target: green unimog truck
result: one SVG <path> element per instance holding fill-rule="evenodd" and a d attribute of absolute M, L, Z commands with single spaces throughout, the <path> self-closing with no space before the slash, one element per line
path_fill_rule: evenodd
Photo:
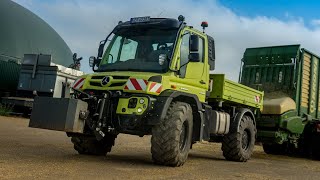
<path fill-rule="evenodd" d="M 271 154 L 301 154 L 310 155 L 316 159 L 320 159 L 320 113 L 319 70 L 320 64 L 318 56 L 305 49 L 301 49 L 299 45 L 289 45 L 285 46 L 280 46 L 253 48 L 246 49 L 243 59 L 242 72 L 240 76 L 240 83 L 259 90 L 263 90 L 265 94 L 264 99 L 263 109 L 256 119 L 258 132 L 258 140 L 262 142 L 264 151 Z"/>
<path fill-rule="evenodd" d="M 224 74 L 209 74 L 215 67 L 215 56 L 214 41 L 212 37 L 186 24 L 183 16 L 179 16 L 178 20 L 167 18 L 156 18 L 144 17 L 134 18 L 126 22 L 120 22 L 99 46 L 97 57 L 90 57 L 90 64 L 95 73 L 82 76 L 73 84 L 74 99 L 41 97 L 35 99 L 33 110 L 29 126 L 33 127 L 64 131 L 70 137 L 76 151 L 81 154 L 104 155 L 110 151 L 118 134 L 123 133 L 141 136 L 152 135 L 151 142 L 151 152 L 154 163 L 169 166 L 182 166 L 186 161 L 192 144 L 203 141 L 222 141 L 222 149 L 224 157 L 228 160 L 244 162 L 251 158 L 256 138 L 256 116 L 262 110 L 263 98 L 263 92 L 226 79 Z M 202 26 L 204 31 L 208 24 L 203 21 Z"/>

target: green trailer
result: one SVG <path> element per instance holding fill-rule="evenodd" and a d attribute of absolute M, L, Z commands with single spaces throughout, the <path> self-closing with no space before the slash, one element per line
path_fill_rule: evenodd
<path fill-rule="evenodd" d="M 262 142 L 265 152 L 272 154 L 286 154 L 293 152 L 308 154 L 316 158 L 320 158 L 320 139 L 319 134 L 320 128 L 319 119 L 320 115 L 319 74 L 320 58 L 316 55 L 309 51 L 300 47 L 300 45 L 289 45 L 285 46 L 280 46 L 253 48 L 246 49 L 242 62 L 242 71 L 240 74 L 240 83 L 259 90 L 263 90 L 265 94 L 264 98 L 263 109 L 257 118 L 258 140 Z"/>

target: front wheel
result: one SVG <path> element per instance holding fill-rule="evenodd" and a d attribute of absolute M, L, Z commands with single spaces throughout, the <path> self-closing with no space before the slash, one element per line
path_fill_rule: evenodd
<path fill-rule="evenodd" d="M 193 120 L 192 109 L 190 105 L 186 103 L 182 102 L 172 102 L 163 121 L 152 129 L 151 148 L 152 158 L 154 163 L 162 165 L 173 166 L 180 166 L 184 164 L 187 159 L 191 144 L 193 124 Z"/>
<path fill-rule="evenodd" d="M 226 135 L 223 137 L 222 146 L 223 156 L 228 160 L 241 162 L 245 162 L 250 159 L 251 155 L 252 155 L 255 143 L 256 129 L 255 125 L 253 124 L 253 120 L 248 116 L 245 115 L 241 118 L 238 130 L 236 128 L 232 130 Z"/>
<path fill-rule="evenodd" d="M 76 137 L 78 136 L 71 137 L 71 141 L 74 145 L 74 149 L 80 154 L 91 155 L 103 156 L 107 154 L 107 153 L 111 151 L 111 149 L 115 142 L 116 135 L 109 134 L 101 140 L 99 142 L 94 136 L 86 137 Z"/>

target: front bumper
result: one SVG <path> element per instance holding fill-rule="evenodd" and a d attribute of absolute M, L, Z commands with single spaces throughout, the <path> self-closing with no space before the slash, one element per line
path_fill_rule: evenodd
<path fill-rule="evenodd" d="M 146 95 L 129 95 L 131 96 L 119 97 L 111 97 L 106 99 L 105 103 L 100 103 L 104 100 L 102 99 L 92 102 L 85 102 L 79 99 L 58 98 L 46 97 L 36 97 L 32 113 L 30 120 L 29 127 L 77 133 L 84 133 L 85 123 L 94 132 L 97 128 L 100 131 L 107 132 L 112 131 L 115 133 L 125 133 L 136 134 L 147 133 L 148 120 L 152 113 L 156 99 Z"/>
<path fill-rule="evenodd" d="M 124 133 L 132 134 L 141 135 L 149 134 L 151 129 L 149 128 L 152 127 L 148 125 L 149 117 L 154 113 L 152 113 L 156 107 L 155 108 L 156 99 L 152 97 L 147 95 L 142 95 L 136 94 L 126 97 L 120 97 L 118 101 L 116 113 L 116 120 L 115 120 L 118 125 L 118 131 Z"/>

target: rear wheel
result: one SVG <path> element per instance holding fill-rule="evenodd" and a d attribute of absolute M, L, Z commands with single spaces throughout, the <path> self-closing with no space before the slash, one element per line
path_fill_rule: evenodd
<path fill-rule="evenodd" d="M 114 135 L 107 135 L 105 138 L 99 141 L 94 137 L 71 137 L 71 140 L 74 145 L 74 149 L 80 154 L 93 155 L 98 155 L 102 156 L 111 151 L 112 147 L 114 144 L 116 136 Z"/>
<path fill-rule="evenodd" d="M 152 129 L 151 148 L 152 158 L 154 163 L 162 165 L 173 166 L 180 166 L 184 164 L 187 159 L 191 144 L 193 124 L 193 119 L 191 106 L 189 104 L 182 102 L 172 102 L 163 121 Z"/>
<path fill-rule="evenodd" d="M 243 162 L 249 160 L 253 152 L 255 141 L 256 129 L 252 119 L 248 116 L 244 115 L 240 121 L 239 127 L 237 132 L 237 128 L 232 129 L 231 128 L 229 133 L 223 137 L 222 144 L 222 146 L 223 156 L 228 160 Z"/>

